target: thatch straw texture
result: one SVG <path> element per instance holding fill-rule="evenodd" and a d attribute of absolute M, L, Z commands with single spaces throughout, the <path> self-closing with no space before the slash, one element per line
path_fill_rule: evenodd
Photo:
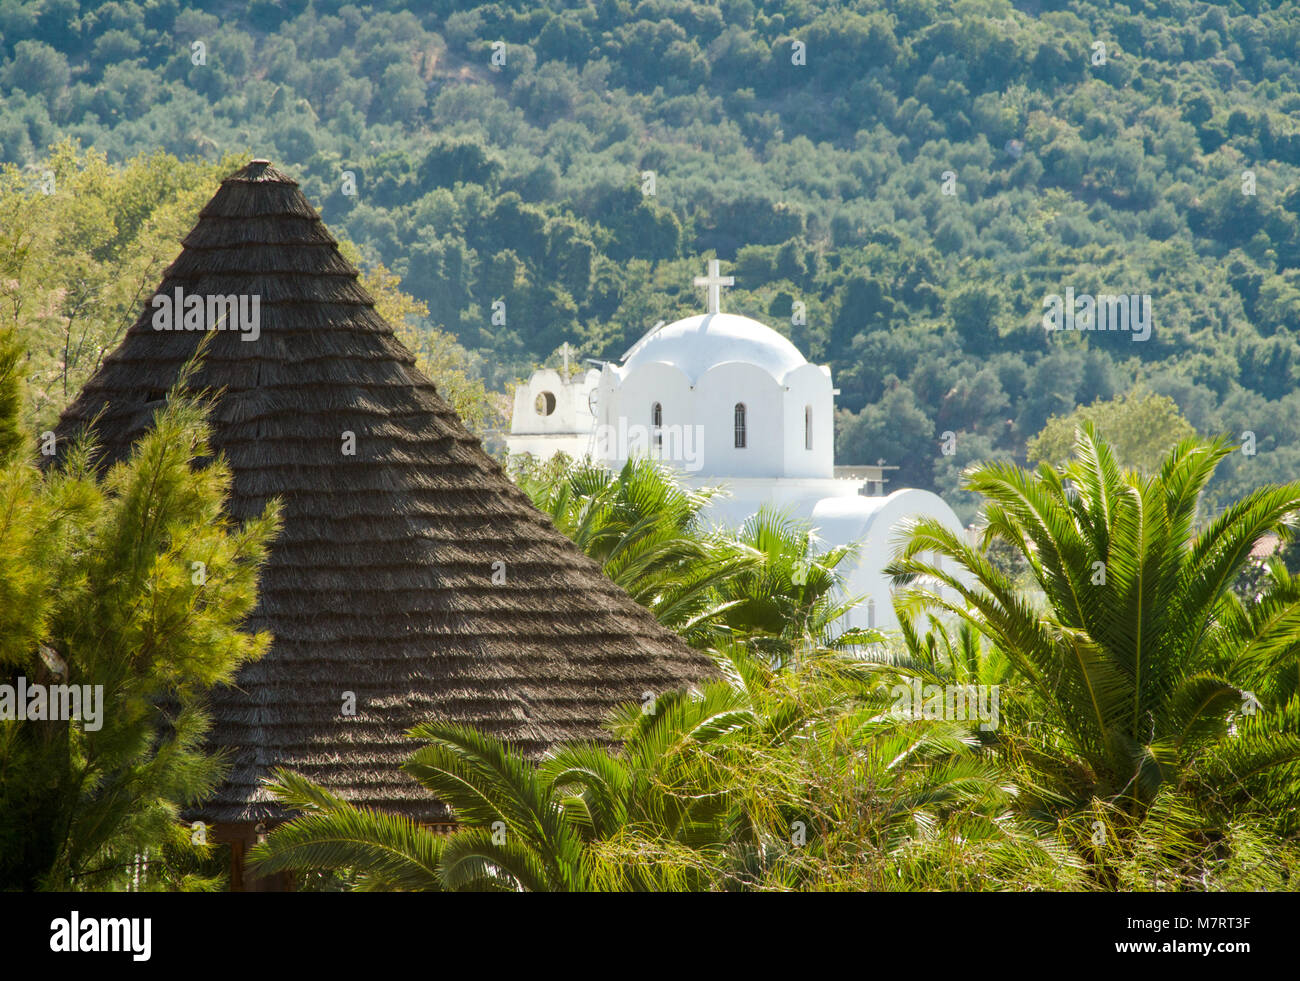
<path fill-rule="evenodd" d="M 259 295 L 261 338 L 246 342 L 237 331 L 215 331 L 193 389 L 224 389 L 212 412 L 213 444 L 234 470 L 231 516 L 247 519 L 277 495 L 285 502 L 285 524 L 263 576 L 260 605 L 249 627 L 273 632 L 274 647 L 214 700 L 214 743 L 234 753 L 230 779 L 194 817 L 216 822 L 274 821 L 284 816 L 260 784 L 272 766 L 291 767 L 356 803 L 437 821 L 444 812 L 398 769 L 414 746 L 402 734 L 413 724 L 433 717 L 471 723 L 537 753 L 564 740 L 606 738 L 599 723 L 616 702 L 687 685 L 711 674 L 710 666 L 628 597 L 539 513 L 484 451 L 394 336 L 296 183 L 261 160 L 225 179 L 166 273 L 158 293 Z M 159 391 L 168 390 L 204 332 L 153 330 L 151 303 L 60 421 L 59 437 L 72 436 L 103 411 L 95 433 L 108 461 L 121 459 L 151 421 Z M 356 717 L 342 715 L 344 691 L 356 694 Z M 355 432 L 355 456 L 342 454 L 344 431 Z M 505 562 L 506 582 L 493 584 L 495 562 Z"/>

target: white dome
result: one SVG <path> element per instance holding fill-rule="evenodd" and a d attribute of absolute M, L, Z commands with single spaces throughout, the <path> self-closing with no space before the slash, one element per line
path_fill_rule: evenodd
<path fill-rule="evenodd" d="M 619 373 L 623 375 L 639 365 L 661 362 L 676 366 L 694 382 L 710 369 L 721 364 L 738 362 L 752 364 L 764 369 L 780 382 L 789 371 L 808 363 L 795 345 L 772 328 L 752 319 L 734 314 L 718 313 L 697 315 L 675 322 L 645 335 L 625 356 Z"/>

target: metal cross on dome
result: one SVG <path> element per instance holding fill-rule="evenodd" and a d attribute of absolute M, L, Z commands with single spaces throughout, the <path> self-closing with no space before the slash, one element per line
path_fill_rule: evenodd
<path fill-rule="evenodd" d="M 729 276 L 725 277 L 720 275 L 720 262 L 717 258 L 709 260 L 708 275 L 694 278 L 694 285 L 708 287 L 708 314 L 714 314 L 720 313 L 721 287 L 734 285 L 734 277 Z"/>

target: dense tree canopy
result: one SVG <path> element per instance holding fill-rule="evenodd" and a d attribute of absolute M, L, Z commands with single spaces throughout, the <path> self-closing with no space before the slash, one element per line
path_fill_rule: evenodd
<path fill-rule="evenodd" d="M 199 209 L 222 177 L 237 169 L 238 159 L 231 155 L 213 164 L 178 160 L 162 152 L 137 156 L 119 166 L 110 165 L 101 153 L 83 152 L 67 141 L 56 146 L 43 166 L 44 189 L 34 194 L 22 172 L 14 165 L 0 167 L 0 329 L 13 329 L 25 342 L 20 372 L 27 378 L 25 420 L 37 433 L 46 431 L 125 334 L 179 249 L 179 240 L 194 226 Z M 482 429 L 501 418 L 503 400 L 487 393 L 473 357 L 444 332 L 427 324 L 427 307 L 400 290 L 396 277 L 379 263 L 360 277 L 382 315 L 416 354 L 419 363 L 470 426 Z M 339 247 L 354 264 L 359 258 L 358 249 L 344 238 Z"/>
<path fill-rule="evenodd" d="M 35 187 L 50 144 L 69 134 L 120 162 L 145 149 L 212 160 L 251 148 L 301 177 L 326 220 L 356 242 L 368 263 L 388 267 L 439 327 L 481 358 L 474 368 L 497 391 L 569 342 L 585 356 L 614 357 L 653 323 L 699 308 L 691 282 L 705 253 L 735 263 L 731 308 L 768 321 L 834 369 L 843 410 L 837 448 L 842 463 L 897 463 L 908 481 L 940 490 L 953 485 L 953 458 L 938 451 L 943 431 L 955 432 L 959 445 L 1023 460 L 1026 442 L 1053 417 L 1142 386 L 1172 399 L 1199 433 L 1255 434 L 1257 454 L 1224 464 L 1207 493 L 1219 504 L 1296 471 L 1300 224 L 1300 18 L 1294 0 L 1214 6 L 1189 0 L 1024 4 L 1001 0 L 857 0 L 851 3 L 658 0 L 609 4 L 553 0 L 478 4 L 261 0 L 244 8 L 171 0 L 27 3 L 0 1 L 0 160 L 19 165 Z M 1154 327 L 1144 343 L 1125 331 L 1049 333 L 1042 328 L 1043 299 L 1067 291 L 1151 295 Z"/>
<path fill-rule="evenodd" d="M 1166 396 L 1131 393 L 1111 400 L 1081 407 L 1066 416 L 1053 416 L 1040 434 L 1029 441 L 1027 451 L 1031 462 L 1047 462 L 1057 466 L 1062 466 L 1072 453 L 1076 433 L 1088 422 L 1093 423 L 1098 431 L 1110 441 L 1119 465 L 1151 473 L 1156 471 L 1169 451 L 1183 440 L 1196 434 L 1180 413 L 1176 404 Z"/>

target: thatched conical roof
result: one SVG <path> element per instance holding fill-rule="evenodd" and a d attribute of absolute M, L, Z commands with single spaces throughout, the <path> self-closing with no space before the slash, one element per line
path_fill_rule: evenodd
<path fill-rule="evenodd" d="M 414 747 L 404 730 L 430 718 L 464 721 L 536 753 L 565 740 L 606 738 L 600 722 L 617 702 L 690 684 L 710 674 L 710 666 L 604 576 L 508 479 L 398 342 L 297 184 L 264 161 L 256 161 L 222 182 L 160 284 L 160 295 L 260 295 L 260 337 L 250 342 L 235 331 L 215 331 L 191 388 L 224 389 L 211 414 L 212 443 L 234 470 L 231 516 L 246 520 L 277 495 L 284 500 L 284 528 L 273 546 L 250 627 L 274 634 L 273 648 L 214 699 L 214 743 L 234 752 L 229 779 L 195 817 L 227 823 L 283 817 L 260 783 L 273 765 L 293 768 L 357 803 L 436 821 L 443 813 L 399 767 Z M 204 334 L 200 331 L 155 331 L 150 304 L 61 420 L 59 437 L 72 436 L 103 411 L 95 433 L 109 461 L 125 457 Z M 356 692 L 356 717 L 341 714 L 345 691 Z M 342 453 L 344 431 L 355 432 L 355 456 Z M 505 584 L 493 584 L 494 563 L 505 562 Z"/>

